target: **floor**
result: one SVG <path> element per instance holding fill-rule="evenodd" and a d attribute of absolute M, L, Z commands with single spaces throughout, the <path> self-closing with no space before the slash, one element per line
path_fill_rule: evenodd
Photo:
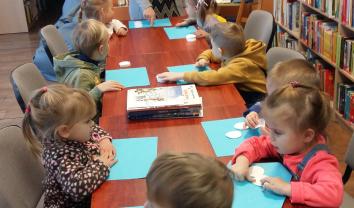
<path fill-rule="evenodd" d="M 11 71 L 18 66 L 25 63 L 31 62 L 39 43 L 38 30 L 48 24 L 54 24 L 59 18 L 61 14 L 61 9 L 64 0 L 52 0 L 48 6 L 47 10 L 40 15 L 39 20 L 30 29 L 29 33 L 12 34 L 0 35 L 0 113 L 0 128 L 10 125 L 20 125 L 23 114 L 16 101 L 9 78 Z M 340 165 L 340 172 L 343 174 L 346 166 L 344 162 L 345 155 L 351 135 L 344 130 L 337 122 L 331 122 L 327 128 L 326 132 L 328 136 L 328 145 L 339 161 Z M 345 186 L 345 190 L 354 198 L 354 173 L 352 173 L 352 177 Z"/>

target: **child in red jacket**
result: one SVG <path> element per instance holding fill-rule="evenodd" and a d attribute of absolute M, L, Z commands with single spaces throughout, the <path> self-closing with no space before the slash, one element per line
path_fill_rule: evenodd
<path fill-rule="evenodd" d="M 293 180 L 289 183 L 278 177 L 274 178 L 268 177 L 261 180 L 264 190 L 267 188 L 278 194 L 290 197 L 291 203 L 297 203 L 304 204 L 314 207 L 340 207 L 343 196 L 343 185 L 338 162 L 326 145 L 325 140 L 320 134 L 325 130 L 331 116 L 331 108 L 325 93 L 321 92 L 315 86 L 293 82 L 291 84 L 284 86 L 274 91 L 264 102 L 260 114 L 266 122 L 270 130 L 269 136 L 253 137 L 245 141 L 235 150 L 235 154 L 232 160 L 232 165 L 231 170 L 236 181 L 256 181 L 249 174 L 249 166 L 250 164 L 263 158 L 276 158 L 280 159 L 293 176 Z"/>

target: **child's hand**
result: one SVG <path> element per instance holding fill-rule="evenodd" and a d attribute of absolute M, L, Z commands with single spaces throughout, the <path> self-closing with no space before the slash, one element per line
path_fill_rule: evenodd
<path fill-rule="evenodd" d="M 291 197 L 291 187 L 290 183 L 285 182 L 282 178 L 278 177 L 267 177 L 260 180 L 263 187 L 263 190 L 266 190 L 267 188 L 278 194 L 283 195 L 287 195 L 285 196 Z"/>
<path fill-rule="evenodd" d="M 246 116 L 244 126 L 244 130 L 246 130 L 246 126 L 248 126 L 252 129 L 256 129 L 255 128 L 258 124 L 258 122 L 259 118 L 258 113 L 254 112 L 256 111 L 252 111 Z"/>
<path fill-rule="evenodd" d="M 194 66 L 194 68 L 203 68 L 209 65 L 211 63 L 205 59 L 199 59 Z"/>
<path fill-rule="evenodd" d="M 270 129 L 266 126 L 264 127 L 260 127 L 261 134 L 265 136 L 268 136 L 270 133 Z"/>
<path fill-rule="evenodd" d="M 188 22 L 187 21 L 183 21 L 183 22 L 178 23 L 174 26 L 179 27 L 187 26 Z"/>
<path fill-rule="evenodd" d="M 117 36 L 118 35 L 119 36 L 123 36 L 127 35 L 127 30 L 124 28 L 122 27 L 120 28 L 116 31 Z"/>
<path fill-rule="evenodd" d="M 109 80 L 111 81 L 107 81 L 102 83 L 98 85 L 97 86 L 98 89 L 103 93 L 103 92 L 114 91 L 118 91 L 124 88 L 124 86 L 118 82 L 117 81 Z"/>
<path fill-rule="evenodd" d="M 162 82 L 177 81 L 182 80 L 180 79 L 184 79 L 183 78 L 184 73 L 179 73 L 169 72 L 165 72 L 160 74 L 159 73 L 158 78 L 160 78 Z"/>
<path fill-rule="evenodd" d="M 99 156 L 101 157 L 93 156 L 93 159 L 97 159 L 100 160 L 110 167 L 114 165 L 114 164 L 118 162 L 118 159 L 113 159 L 116 157 L 111 154 L 107 152 L 106 152 L 103 154 Z"/>
<path fill-rule="evenodd" d="M 207 32 L 203 30 L 198 27 L 198 30 L 193 33 L 195 35 L 199 38 L 206 37 L 207 36 Z"/>
<path fill-rule="evenodd" d="M 107 152 L 115 157 L 116 155 L 116 151 L 115 147 L 114 147 L 109 139 L 104 139 L 99 142 L 100 148 L 100 155 L 102 155 Z"/>
<path fill-rule="evenodd" d="M 236 163 L 233 165 L 232 165 L 230 169 L 233 174 L 234 179 L 237 181 L 243 182 L 245 179 L 251 182 L 253 182 L 256 180 L 250 176 L 249 171 L 249 162 L 248 158 L 243 155 L 239 155 L 236 159 Z"/>

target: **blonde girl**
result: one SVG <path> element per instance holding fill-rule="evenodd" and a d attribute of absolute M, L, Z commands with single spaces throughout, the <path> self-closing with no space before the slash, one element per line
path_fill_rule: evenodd
<path fill-rule="evenodd" d="M 216 24 L 220 22 L 218 18 L 212 14 L 217 10 L 218 6 L 215 0 L 185 0 L 186 6 L 186 11 L 189 17 L 188 19 L 182 20 L 182 22 L 176 24 L 177 27 L 186 26 L 196 24 L 198 25 L 198 30 L 193 33 L 199 37 L 205 37 L 209 45 L 211 45 L 210 38 L 210 34 L 212 27 Z"/>
<path fill-rule="evenodd" d="M 91 119 L 95 114 L 95 103 L 89 94 L 85 91 L 79 89 L 69 88 L 64 85 L 52 85 L 35 91 L 32 96 L 26 110 L 23 121 L 23 134 L 32 152 L 36 157 L 42 154 L 46 171 L 46 177 L 43 182 L 45 192 L 44 207 L 90 207 L 91 193 L 104 182 L 110 171 L 110 167 L 118 161 L 114 159 L 116 154 L 114 146 L 111 143 L 111 136 L 99 126 L 95 125 Z M 31 126 L 36 133 L 37 138 L 31 133 Z M 96 156 L 100 153 L 100 157 Z"/>
<path fill-rule="evenodd" d="M 126 35 L 128 30 L 127 28 L 123 23 L 116 19 L 113 19 L 114 13 L 113 8 L 113 4 L 112 0 L 83 0 L 81 4 L 80 13 L 79 11 L 78 20 L 79 24 L 82 20 L 82 14 L 84 13 L 87 18 L 91 19 L 95 19 L 105 24 L 108 30 L 109 35 L 111 36 L 114 32 L 119 36 L 124 36 Z"/>
<path fill-rule="evenodd" d="M 267 177 L 261 180 L 264 190 L 269 189 L 278 194 L 290 197 L 291 203 L 296 203 L 305 204 L 312 207 L 340 207 L 343 196 L 343 185 L 339 167 L 338 161 L 325 144 L 325 139 L 321 134 L 325 129 L 331 117 L 332 110 L 329 104 L 328 96 L 324 93 L 319 91 L 317 86 L 294 82 L 277 89 L 264 101 L 260 114 L 266 122 L 270 130 L 269 136 L 253 137 L 245 141 L 235 150 L 235 154 L 232 160 L 231 170 L 234 174 L 235 180 L 240 181 L 248 180 L 252 182 L 256 180 L 249 175 L 249 166 L 250 164 L 263 158 L 276 158 L 282 162 L 292 175 L 292 180 L 289 184 L 279 177 L 275 178 Z"/>

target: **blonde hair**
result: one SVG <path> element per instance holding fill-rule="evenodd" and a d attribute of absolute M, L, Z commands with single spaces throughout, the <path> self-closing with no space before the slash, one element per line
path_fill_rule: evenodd
<path fill-rule="evenodd" d="M 100 11 L 102 8 L 108 10 L 110 5 L 109 4 L 110 1 L 112 4 L 112 0 L 84 0 L 86 1 L 82 1 L 80 11 L 78 17 L 78 22 L 81 23 L 82 19 L 82 13 L 84 12 L 86 17 L 89 19 L 94 19 L 103 22 L 103 16 L 101 16 Z"/>
<path fill-rule="evenodd" d="M 93 19 L 89 19 L 84 21 L 83 22 L 76 25 L 72 32 L 72 40 L 75 50 L 76 50 L 80 53 L 88 57 L 90 57 L 93 55 L 94 51 L 98 49 L 100 45 L 101 45 L 105 42 L 103 41 L 108 41 L 108 33 L 107 29 L 104 24 L 100 22 Z"/>
<path fill-rule="evenodd" d="M 198 3 L 198 0 L 185 0 L 188 1 L 193 5 L 198 7 L 197 14 L 198 14 L 198 18 L 202 25 L 204 24 L 205 20 L 207 14 L 212 14 L 216 12 L 218 8 L 218 4 L 217 4 L 216 0 L 203 0 L 203 2 Z"/>
<path fill-rule="evenodd" d="M 295 80 L 298 82 L 314 85 L 320 90 L 321 84 L 319 73 L 317 69 L 308 61 L 301 59 L 293 59 L 295 60 L 291 60 L 277 63 L 274 67 L 268 74 L 268 79 L 270 79 L 278 85 L 281 86 L 288 84 Z"/>
<path fill-rule="evenodd" d="M 294 84 L 296 85 L 289 84 L 277 89 L 268 97 L 264 100 L 260 114 L 262 116 L 271 114 L 274 119 L 276 117 L 288 122 L 296 132 L 302 132 L 310 128 L 314 130 L 316 138 L 324 131 L 330 120 L 332 115 L 332 110 L 329 101 L 329 97 L 325 92 L 320 92 L 317 86 L 301 83 Z M 290 108 L 273 110 L 284 105 L 285 103 Z"/>
<path fill-rule="evenodd" d="M 180 153 L 173 151 L 168 151 L 158 156 L 152 164 L 146 178 L 147 190 L 147 196 L 150 201 L 162 204 L 166 204 L 173 208 L 177 208 L 181 207 L 186 208 L 205 208 L 210 207 L 227 208 L 231 208 L 233 200 L 233 194 L 234 188 L 229 169 L 226 166 L 216 159 L 196 153 Z"/>
<path fill-rule="evenodd" d="M 43 142 L 48 141 L 56 142 L 62 139 L 58 133 L 58 130 L 61 125 L 66 125 L 70 128 L 76 123 L 86 117 L 92 118 L 96 113 L 96 108 L 95 103 L 91 96 L 84 90 L 74 88 L 70 88 L 64 85 L 51 85 L 44 89 L 39 89 L 33 92 L 30 99 L 30 103 L 27 107 L 22 123 L 22 128 L 23 134 L 33 154 L 40 156 L 42 149 L 42 147 L 39 141 Z M 31 130 L 31 126 L 33 127 L 39 140 L 36 139 Z"/>
<path fill-rule="evenodd" d="M 211 33 L 210 33 L 212 41 L 219 47 L 223 49 L 232 55 L 236 55 L 244 51 L 245 49 L 246 40 L 245 35 L 241 26 L 233 22 L 221 22 L 217 24 L 211 29 Z"/>

